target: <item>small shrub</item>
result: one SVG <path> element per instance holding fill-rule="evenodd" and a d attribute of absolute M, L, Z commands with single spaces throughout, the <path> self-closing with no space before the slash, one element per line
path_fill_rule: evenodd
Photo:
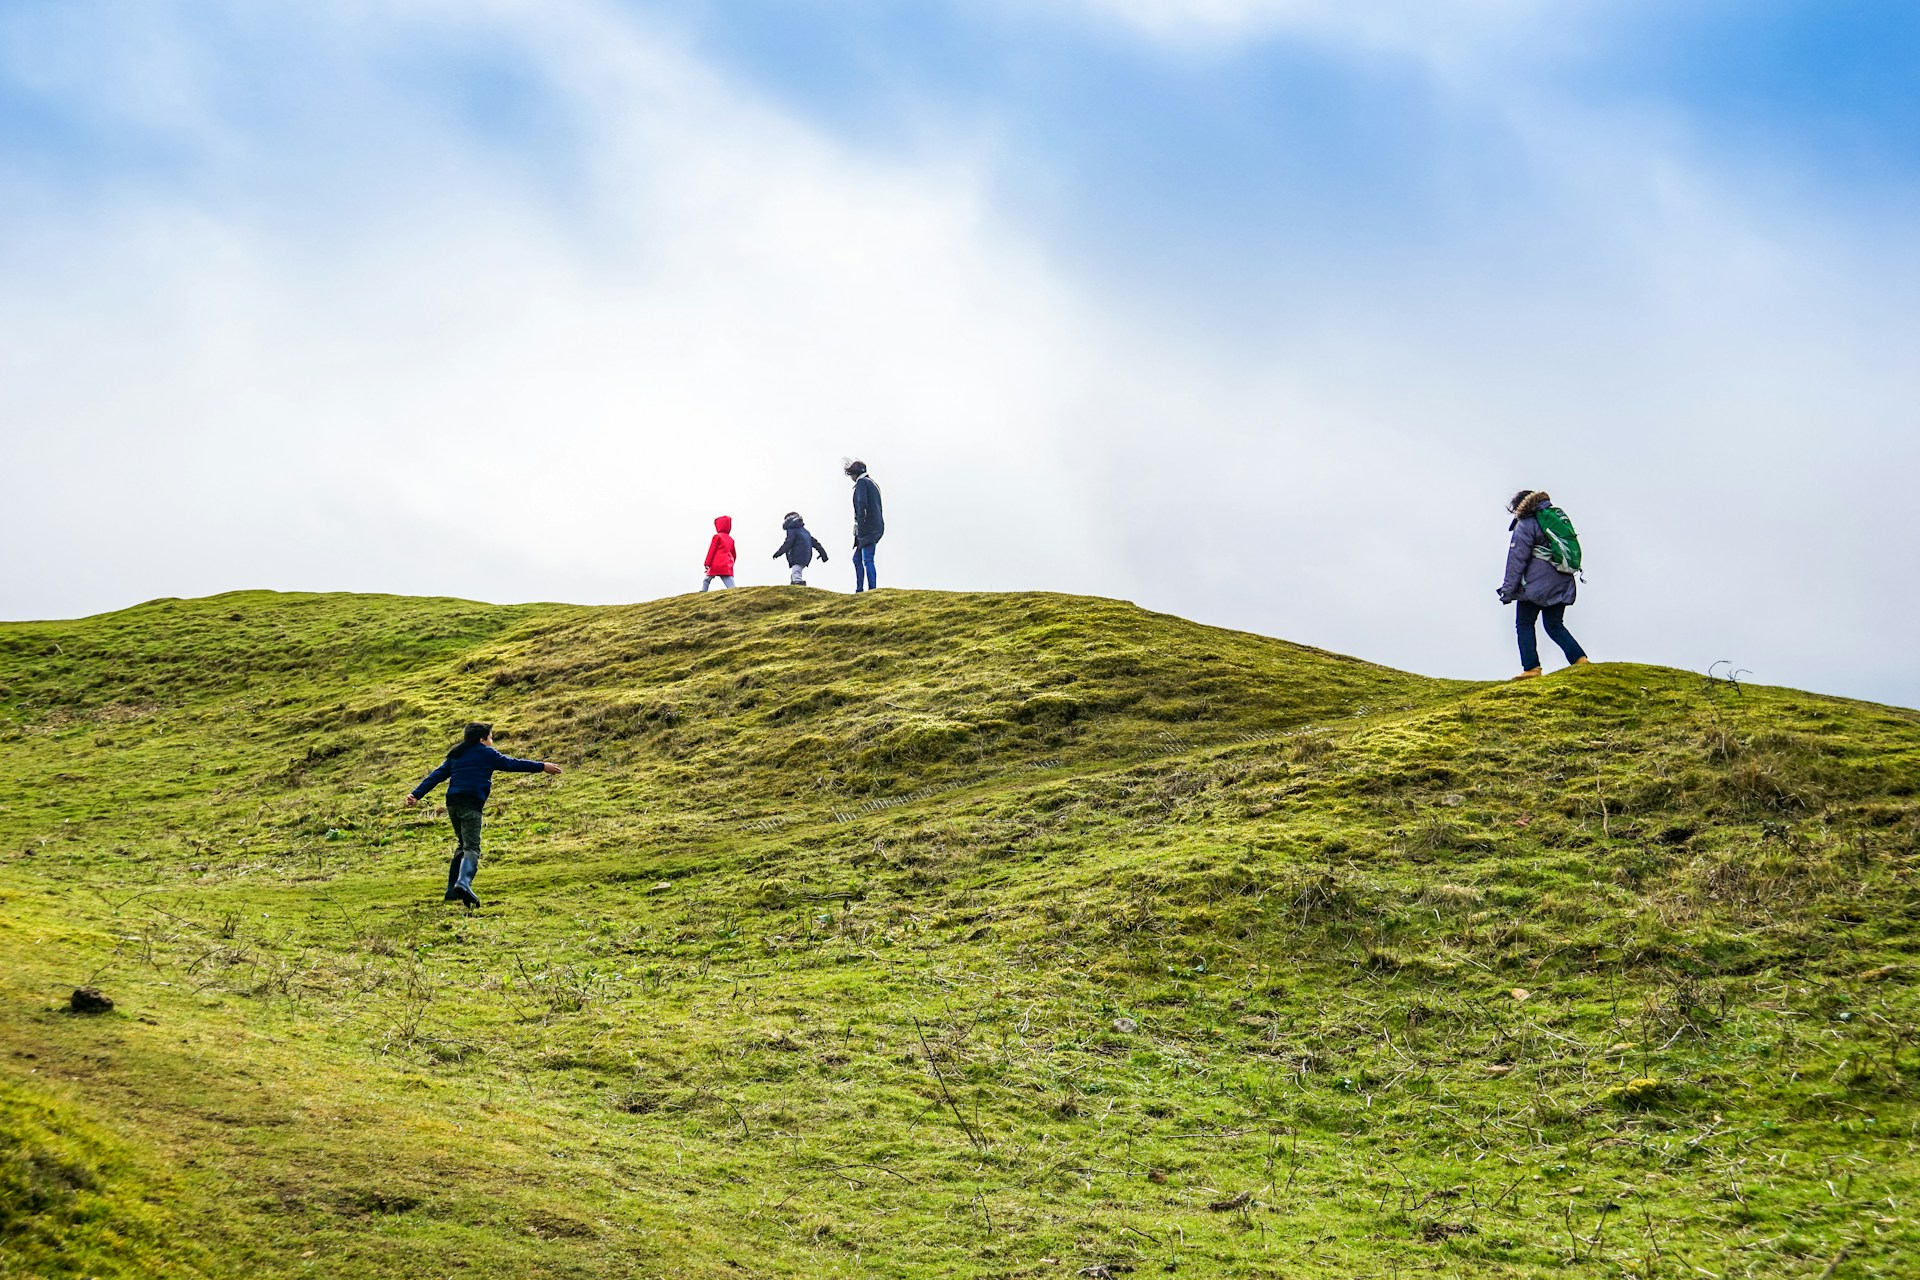
<path fill-rule="evenodd" d="M 1654 1105 L 1667 1096 L 1668 1086 L 1660 1079 L 1653 1077 L 1638 1077 L 1605 1089 L 1600 1096 L 1602 1101 L 1628 1109 L 1643 1109 Z"/>

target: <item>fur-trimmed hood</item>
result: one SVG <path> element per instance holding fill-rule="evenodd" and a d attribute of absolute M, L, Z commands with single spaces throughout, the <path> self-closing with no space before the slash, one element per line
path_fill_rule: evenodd
<path fill-rule="evenodd" d="M 1521 491 L 1514 499 L 1509 508 L 1516 521 L 1531 517 L 1540 510 L 1551 505 L 1551 497 L 1547 491 Z"/>

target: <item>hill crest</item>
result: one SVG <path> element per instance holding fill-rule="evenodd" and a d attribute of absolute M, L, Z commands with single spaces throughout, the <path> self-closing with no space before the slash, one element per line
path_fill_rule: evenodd
<path fill-rule="evenodd" d="M 1115 1274 L 1170 1265 L 1199 1274 L 1644 1274 L 1756 1264 L 1782 1275 L 1898 1269 L 1920 1246 L 1899 1204 L 1913 1187 L 1914 922 L 1920 919 L 1920 717 L 1902 710 L 1610 663 L 1516 685 L 1437 681 L 1098 599 L 893 592 L 854 598 L 771 588 L 613 608 L 245 593 L 0 630 L 0 1227 L 29 1274 L 305 1274 L 307 1248 L 335 1275 L 395 1276 L 478 1265 L 497 1275 Z M 502 781 L 490 806 L 478 915 L 437 904 L 448 839 L 442 818 L 396 805 L 471 714 L 497 721 L 503 749 L 561 760 L 563 778 Z M 104 1019 L 57 1013 L 67 989 L 94 977 L 120 1002 Z"/>

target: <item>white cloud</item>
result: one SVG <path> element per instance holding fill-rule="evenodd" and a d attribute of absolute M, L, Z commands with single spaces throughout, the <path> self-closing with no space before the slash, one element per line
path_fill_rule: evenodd
<path fill-rule="evenodd" d="M 85 225 L 32 228 L 41 248 L 64 265 L 6 291 L 4 331 L 14 370 L 9 420 L 29 424 L 47 486 L 9 518 L 30 525 L 81 524 L 75 496 L 155 531 L 128 572 L 23 574 L 15 589 L 42 608 L 105 606 L 128 578 L 183 592 L 261 581 L 310 582 L 300 567 L 328 563 L 339 585 L 615 598 L 675 591 L 693 578 L 713 513 L 737 515 L 748 580 L 767 580 L 781 511 L 802 508 L 838 560 L 850 521 L 838 457 L 864 451 L 896 502 L 919 510 L 888 542 L 884 571 L 923 579 L 937 562 L 1028 564 L 1024 585 L 1041 585 L 1080 549 L 1048 423 L 1089 376 L 1072 302 L 1030 254 L 989 223 L 967 158 L 892 169 L 866 163 L 738 93 L 671 46 L 588 3 L 496 10 L 581 122 L 587 208 L 563 216 L 488 172 L 489 156 L 451 134 L 425 136 L 403 97 L 354 107 L 388 116 L 387 153 L 359 156 L 341 178 L 379 185 L 406 155 L 434 154 L 437 191 L 429 202 L 403 176 L 400 208 L 372 197 L 339 225 L 288 229 L 282 216 L 147 197 L 94 213 Z M 1035 551 L 979 494 L 1031 514 L 1046 498 L 1057 527 Z M 240 144 L 198 128 L 192 142 L 218 152 Z"/>
<path fill-rule="evenodd" d="M 1580 0 L 1550 4 L 1545 0 L 1052 0 L 1058 6 L 1125 25 L 1150 38 L 1188 46 L 1233 42 L 1277 33 L 1422 56 L 1444 66 L 1498 47 L 1509 34 L 1531 28 L 1544 13 L 1564 21 L 1585 4 Z"/>

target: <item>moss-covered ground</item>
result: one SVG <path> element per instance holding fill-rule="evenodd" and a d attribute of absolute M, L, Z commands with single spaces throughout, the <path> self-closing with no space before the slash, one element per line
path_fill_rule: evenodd
<path fill-rule="evenodd" d="M 1919 1274 L 1920 713 L 1613 662 L 1511 686 L 1435 681 L 1096 599 L 751 589 L 616 609 L 257 593 L 156 603 L 83 621 L 0 625 L 0 1277 L 1598 1276 L 1909 1277 Z M 501 777 L 490 808 L 477 914 L 440 903 L 450 834 L 434 807 L 398 804 L 471 717 L 495 720 L 502 749 L 561 762 L 563 777 Z M 117 1001 L 111 1014 L 66 1011 L 83 983 Z"/>

